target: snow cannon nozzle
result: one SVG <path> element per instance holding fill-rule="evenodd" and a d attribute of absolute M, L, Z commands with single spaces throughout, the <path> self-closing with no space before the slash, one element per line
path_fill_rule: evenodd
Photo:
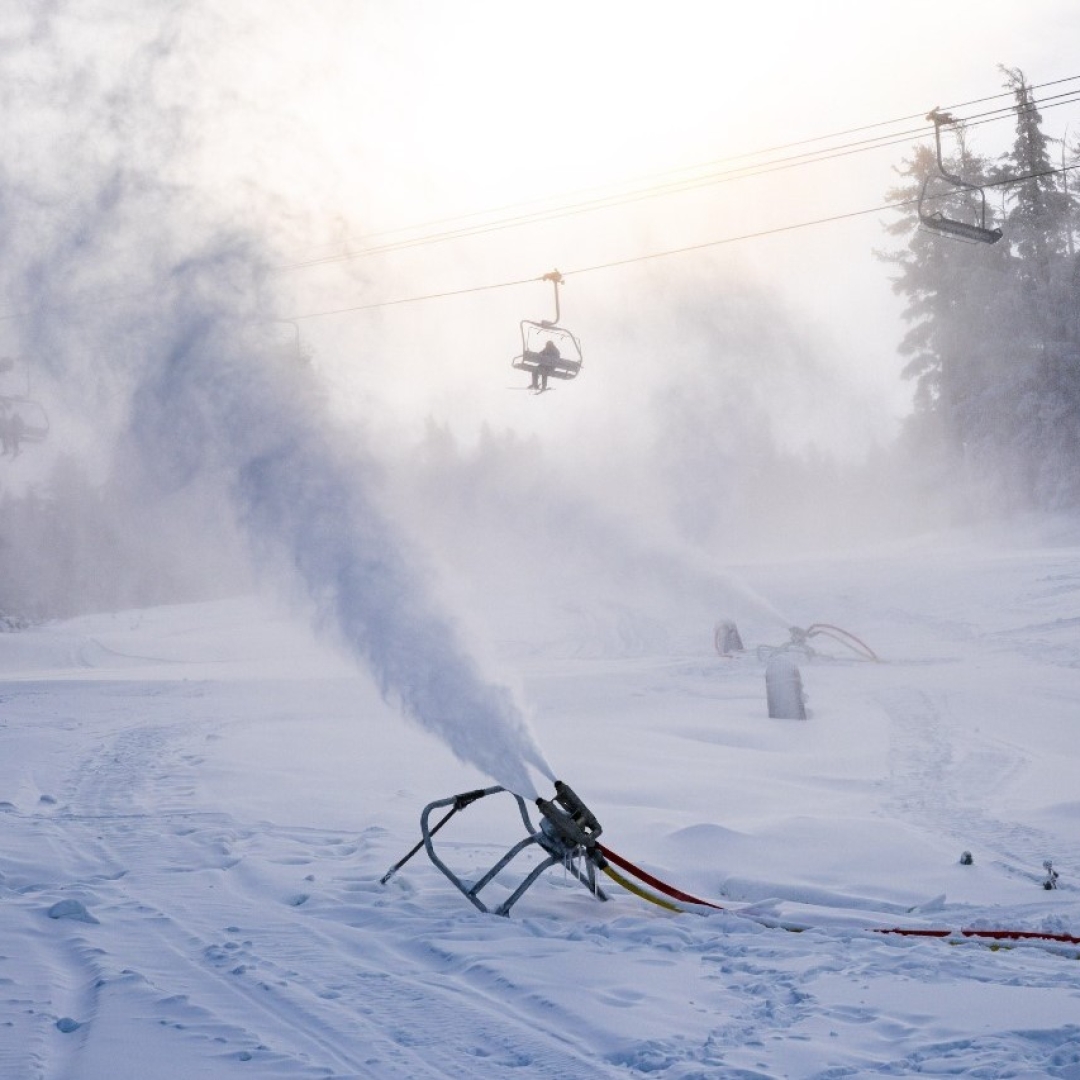
<path fill-rule="evenodd" d="M 806 645 L 810 634 L 808 630 L 797 627 L 790 627 L 789 632 L 791 640 L 791 644 L 801 646 Z"/>
<path fill-rule="evenodd" d="M 548 800 L 538 797 L 535 802 L 544 819 L 542 827 L 550 839 L 570 850 L 583 849 L 591 854 L 597 853 L 597 839 L 603 830 L 596 817 L 570 787 L 560 780 L 555 780 L 555 799 Z"/>

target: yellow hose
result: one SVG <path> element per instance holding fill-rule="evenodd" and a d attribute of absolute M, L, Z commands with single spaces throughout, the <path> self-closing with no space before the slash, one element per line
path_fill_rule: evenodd
<path fill-rule="evenodd" d="M 674 904 L 655 896 L 627 879 L 607 865 L 602 868 L 603 872 L 625 889 L 645 900 L 668 910 L 678 913 L 682 913 L 683 909 Z"/>

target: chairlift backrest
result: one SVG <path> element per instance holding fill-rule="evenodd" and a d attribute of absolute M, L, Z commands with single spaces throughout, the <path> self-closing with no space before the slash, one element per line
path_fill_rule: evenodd
<path fill-rule="evenodd" d="M 580 343 L 575 335 L 565 327 L 560 326 L 559 286 L 563 280 L 562 275 L 556 270 L 544 275 L 543 279 L 553 282 L 555 301 L 555 314 L 553 320 L 522 320 L 520 325 L 522 342 L 521 353 L 512 360 L 512 367 L 522 370 L 542 376 L 565 380 L 574 379 L 584 363 Z"/>
<path fill-rule="evenodd" d="M 977 192 L 979 197 L 979 223 L 974 224 L 947 217 L 942 211 L 927 212 L 924 207 L 931 174 L 927 175 L 923 182 L 918 199 L 918 215 L 921 223 L 934 231 L 964 239 L 993 245 L 1003 237 L 1001 228 L 987 228 L 986 223 L 986 198 L 984 188 L 947 171 L 942 160 L 941 137 L 941 126 L 956 123 L 952 116 L 935 108 L 926 116 L 934 125 L 938 178 L 958 189 Z"/>

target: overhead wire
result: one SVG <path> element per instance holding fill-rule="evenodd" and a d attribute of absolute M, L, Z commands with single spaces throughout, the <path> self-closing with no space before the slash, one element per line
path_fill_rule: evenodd
<path fill-rule="evenodd" d="M 693 244 L 560 271 L 563 278 L 585 274 L 745 241 L 759 239 L 820 225 L 824 225 L 916 205 L 919 199 L 913 198 L 865 208 L 701 242 Z M 534 277 L 412 297 L 404 297 L 386 301 L 376 301 L 327 310 L 293 315 L 290 319 L 304 319 L 356 312 L 472 293 L 476 293 L 544 281 L 544 275 Z M 984 183 L 983 188 L 1001 188 L 1050 176 L 1062 175 L 1080 168 L 1079 162 L 1071 165 Z"/>
<path fill-rule="evenodd" d="M 725 157 L 637 178 L 615 186 L 622 187 L 657 181 L 680 174 L 692 173 L 746 159 L 758 158 L 804 146 L 904 123 L 926 120 L 922 112 L 857 126 Z M 382 231 L 360 238 L 360 243 L 402 233 L 429 229 L 457 221 L 466 221 L 536 204 L 535 200 L 531 202 L 517 202 L 460 215 L 449 216 L 417 224 Z M 358 253 L 342 252 L 281 265 L 280 270 L 300 268 L 332 261 L 340 261 L 366 253 L 366 249 Z M 1001 99 L 1015 97 L 1015 91 L 1006 91 L 996 94 L 974 99 L 948 106 L 953 111 Z M 1072 75 L 1027 87 L 1031 92 L 1080 80 L 1080 75 Z M 569 192 L 555 198 L 577 198 L 599 191 L 610 190 L 611 184 L 604 187 L 592 187 Z M 1009 104 L 991 112 L 1007 113 L 1014 111 L 1015 106 Z M 918 132 L 906 132 L 904 137 Z"/>
<path fill-rule="evenodd" d="M 301 269 L 414 247 L 469 237 L 629 203 L 731 181 L 758 177 L 766 174 L 907 143 L 913 137 L 923 136 L 933 129 L 925 125 L 823 148 L 738 166 L 730 164 L 919 120 L 921 114 L 914 114 L 786 143 L 656 175 L 656 179 L 727 165 L 728 169 L 644 188 L 632 186 L 635 180 L 621 186 L 630 190 L 506 218 L 351 251 L 279 265 L 277 271 Z M 728 244 L 757 239 L 914 205 L 913 199 L 836 214 L 563 271 L 563 277 L 587 273 Z M 289 321 L 343 314 L 509 288 L 543 280 L 537 276 L 289 315 Z M 1016 114 L 1016 103 L 1002 106 L 958 120 L 967 128 L 996 122 Z M 1080 89 L 1061 92 L 1037 102 L 1033 100 L 1020 107 L 1025 110 L 1042 110 L 1080 102 Z M 371 235 L 372 239 L 455 221 L 465 221 L 501 212 L 497 209 Z M 1072 165 L 1034 175 L 987 183 L 983 187 L 998 187 L 1043 176 L 1068 173 L 1078 166 Z M 1016 96 L 1012 90 L 947 107 L 953 111 Z M 1079 81 L 1079 74 L 1026 87 L 1030 92 Z M 19 317 L 18 312 L 0 313 L 0 322 Z M 512 204 L 504 209 L 536 204 Z"/>
<path fill-rule="evenodd" d="M 544 280 L 543 276 L 516 280 L 432 293 L 421 296 L 409 297 L 369 304 L 294 315 L 287 317 L 284 321 L 335 315 L 378 307 L 388 307 L 402 304 L 440 299 L 518 286 Z"/>
<path fill-rule="evenodd" d="M 301 269 L 451 241 L 553 220 L 591 211 L 614 208 L 632 203 L 778 172 L 874 150 L 902 145 L 933 130 L 925 126 L 829 149 L 812 155 L 803 154 L 728 170 L 710 175 L 580 202 L 446 231 L 288 265 L 280 269 Z M 999 110 L 1000 115 L 990 115 L 964 124 L 969 128 L 995 122 L 1015 112 L 1015 107 Z M 1080 91 L 1064 100 L 1042 107 L 1049 108 L 1080 102 Z"/>
<path fill-rule="evenodd" d="M 484 218 L 537 203 L 516 204 L 371 235 L 366 239 L 373 241 L 405 232 L 420 232 L 416 235 L 280 265 L 278 271 L 297 270 L 465 238 L 664 196 L 866 152 L 901 145 L 934 129 L 925 125 L 925 116 L 914 115 L 848 129 L 732 156 L 619 185 L 622 190 L 585 198 L 594 188 L 562 197 L 573 201 L 435 232 L 421 232 L 436 226 Z M 924 121 L 919 126 L 812 151 L 769 158 L 775 154 L 825 141 L 889 127 L 916 120 Z M 1016 113 L 1016 104 L 1007 104 L 963 119 L 965 127 L 976 127 L 1006 119 Z M 1080 90 L 1072 90 L 1024 105 L 1024 109 L 1049 108 L 1080 102 Z M 1016 98 L 1013 90 L 947 107 L 952 111 L 1005 98 Z M 1029 87 L 1029 92 L 1080 80 L 1080 74 Z M 711 173 L 667 180 L 663 178 L 698 172 L 703 169 L 713 169 Z M 765 159 L 738 166 L 732 163 L 756 158 Z"/>

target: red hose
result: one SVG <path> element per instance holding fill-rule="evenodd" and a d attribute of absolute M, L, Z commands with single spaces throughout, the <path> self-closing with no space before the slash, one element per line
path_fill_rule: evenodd
<path fill-rule="evenodd" d="M 608 860 L 652 887 L 666 895 L 683 902 L 707 907 L 717 910 L 727 910 L 708 901 L 697 898 L 663 882 L 647 872 L 641 869 L 599 843 L 597 847 Z"/>
<path fill-rule="evenodd" d="M 928 928 L 871 928 L 871 932 L 880 934 L 941 939 L 947 939 L 958 934 L 966 938 L 999 941 L 1036 941 L 1080 945 L 1080 936 L 1063 933 L 1021 930 L 963 928 L 959 930 Z M 640 868 L 603 845 L 597 844 L 599 850 L 606 859 L 663 894 L 681 902 L 741 915 L 738 909 L 726 908 L 682 891 L 664 882 Z M 762 924 L 773 926 L 777 924 Z"/>
<path fill-rule="evenodd" d="M 985 930 L 966 928 L 956 931 L 933 929 L 901 928 L 879 928 L 872 931 L 876 933 L 895 935 L 921 937 L 948 938 L 957 933 L 964 937 L 981 939 L 1022 941 L 1029 940 L 1055 942 L 1067 944 L 1080 944 L 1080 937 L 1064 933 L 1056 933 L 1036 931 L 1002 930 Z"/>

